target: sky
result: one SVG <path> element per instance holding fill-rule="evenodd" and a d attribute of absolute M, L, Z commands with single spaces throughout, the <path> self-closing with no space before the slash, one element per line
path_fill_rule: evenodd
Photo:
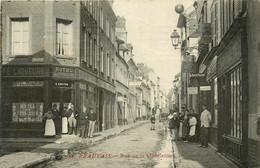
<path fill-rule="evenodd" d="M 174 10 L 176 4 L 183 4 L 185 9 L 193 5 L 194 0 L 115 0 L 113 6 L 114 11 L 117 16 L 124 16 L 126 19 L 126 29 L 128 33 L 127 43 L 132 43 L 134 50 L 133 48 L 134 59 L 136 63 L 143 62 L 148 66 L 154 69 L 155 73 L 161 80 L 161 86 L 168 91 L 173 86 L 172 82 L 174 78 L 174 76 L 180 72 L 180 67 L 181 63 L 180 58 L 180 50 L 175 50 L 172 46 L 170 36 L 172 32 L 176 27 L 179 15 Z"/>

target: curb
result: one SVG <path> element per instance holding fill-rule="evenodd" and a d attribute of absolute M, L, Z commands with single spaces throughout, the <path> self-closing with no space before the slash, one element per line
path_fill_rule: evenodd
<path fill-rule="evenodd" d="M 174 168 L 182 168 L 181 163 L 180 154 L 179 156 L 178 148 L 175 141 L 172 141 L 172 146 L 173 156 L 173 160 Z"/>
<path fill-rule="evenodd" d="M 46 166 L 47 162 L 52 161 L 50 160 L 55 160 L 55 153 L 52 152 L 51 154 L 46 154 L 49 156 L 45 158 L 44 158 L 34 161 L 32 161 L 28 163 L 24 163 L 20 165 L 16 166 L 17 167 L 21 168 L 34 167 L 42 167 Z M 137 127 L 148 123 L 149 122 L 148 120 L 145 122 L 139 123 L 135 125 L 131 126 L 127 128 L 125 128 L 119 131 L 114 131 L 116 132 L 111 134 L 107 133 L 107 135 L 100 135 L 102 136 L 95 138 L 97 139 L 93 139 L 91 143 L 98 143 L 104 140 L 106 140 L 119 135 L 125 132 L 126 131 L 128 131 Z M 69 148 L 60 149 L 63 150 L 71 150 L 76 149 L 77 142 L 82 143 L 82 140 L 81 142 L 77 141 L 75 141 L 70 144 L 72 145 L 67 147 Z M 55 149 L 54 147 L 52 150 L 59 150 L 59 148 Z M 36 151 L 40 149 L 39 147 Z M 39 152 L 37 153 L 41 153 L 43 152 Z"/>

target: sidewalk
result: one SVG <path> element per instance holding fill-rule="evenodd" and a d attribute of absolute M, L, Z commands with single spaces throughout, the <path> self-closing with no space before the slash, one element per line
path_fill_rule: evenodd
<path fill-rule="evenodd" d="M 126 125 L 120 126 L 98 133 L 94 134 L 94 137 L 90 139 L 82 139 L 75 135 L 62 135 L 62 137 L 57 139 L 27 138 L 16 138 L 18 139 L 12 138 L 0 139 L 1 142 L 5 142 L 9 141 L 13 143 L 27 142 L 30 144 L 42 142 L 50 143 L 39 147 L 29 152 L 19 152 L 7 155 L 0 157 L 0 167 L 6 167 L 4 168 L 15 167 L 19 168 L 30 167 L 44 167 L 44 163 L 45 164 L 52 159 L 55 159 L 54 154 L 57 150 L 64 151 L 67 155 L 69 151 L 73 151 L 78 149 L 82 147 L 82 143 L 84 146 L 94 144 L 106 139 L 116 136 L 122 133 L 135 127 L 150 122 L 148 120 L 140 121 Z"/>
<path fill-rule="evenodd" d="M 218 153 L 217 152 L 213 146 L 209 145 L 209 147 L 207 148 L 199 148 L 200 144 L 198 143 L 186 143 L 182 141 L 175 141 L 171 144 L 173 145 L 174 155 L 174 160 L 176 167 L 177 168 L 213 168 L 217 167 L 222 168 L 237 168 L 237 167 Z"/>

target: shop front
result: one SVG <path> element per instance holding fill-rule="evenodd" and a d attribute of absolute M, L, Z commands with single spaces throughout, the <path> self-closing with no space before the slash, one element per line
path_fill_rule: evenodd
<path fill-rule="evenodd" d="M 48 91 L 49 83 L 48 76 L 51 69 L 47 66 L 3 66 L 2 77 L 3 82 L 2 85 L 2 121 L 3 137 L 30 137 L 34 132 L 36 136 L 43 135 L 44 127 L 42 120 L 43 113 L 47 107 L 48 101 L 46 98 Z"/>
<path fill-rule="evenodd" d="M 234 22 L 232 27 L 230 28 L 230 32 L 224 37 L 223 41 L 220 45 L 217 62 L 218 98 L 218 102 L 219 106 L 218 111 L 218 140 L 219 138 L 218 147 L 219 151 L 221 152 L 228 158 L 238 165 L 241 166 L 247 167 L 248 137 L 248 98 L 248 94 L 247 90 L 248 86 L 247 63 L 247 44 L 245 36 L 245 31 L 244 26 L 245 24 L 243 19 L 239 19 Z M 228 42 L 225 38 L 229 38 Z"/>
<path fill-rule="evenodd" d="M 44 128 L 43 115 L 55 104 L 57 105 L 59 110 L 61 110 L 70 103 L 75 103 L 75 96 L 76 82 L 71 73 L 75 74 L 75 70 L 71 68 L 63 68 L 61 69 L 54 66 L 38 66 L 30 65 L 18 66 L 4 65 L 2 73 L 3 82 L 2 87 L 3 91 L 2 108 L 3 137 L 43 137 L 44 133 Z"/>

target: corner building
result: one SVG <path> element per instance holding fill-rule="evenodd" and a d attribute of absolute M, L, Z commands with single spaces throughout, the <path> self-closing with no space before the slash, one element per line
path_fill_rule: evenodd
<path fill-rule="evenodd" d="M 107 46 L 112 59 L 114 50 L 112 46 L 112 42 L 113 37 L 107 38 L 107 43 L 111 42 L 110 46 L 106 44 L 101 44 L 100 39 L 100 16 L 101 2 L 97 1 L 78 1 L 74 2 L 70 1 L 4 1 L 2 4 L 2 20 L 3 32 L 2 41 L 3 65 L 2 78 L 3 82 L 2 86 L 4 99 L 2 99 L 2 125 L 1 129 L 4 137 L 42 137 L 44 133 L 44 125 L 42 121 L 42 115 L 56 103 L 61 110 L 63 106 L 67 106 L 70 102 L 74 104 L 76 110 L 81 111 L 83 106 L 94 109 L 97 114 L 97 123 L 95 127 L 95 131 L 101 131 L 113 127 L 113 109 L 115 97 L 115 87 L 113 83 L 113 67 L 108 65 L 110 61 L 102 61 L 105 59 L 102 54 L 102 46 Z M 106 28 L 113 34 L 112 23 Z M 111 5 L 105 1 L 101 1 L 106 4 L 106 8 L 112 9 Z M 106 14 L 101 16 L 110 18 Z"/>

